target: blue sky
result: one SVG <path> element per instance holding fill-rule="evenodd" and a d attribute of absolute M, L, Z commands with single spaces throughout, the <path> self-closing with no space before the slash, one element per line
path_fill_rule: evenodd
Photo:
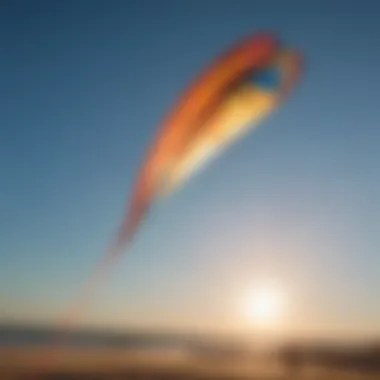
<path fill-rule="evenodd" d="M 241 294 L 254 283 L 268 277 L 282 284 L 292 302 L 288 331 L 293 333 L 380 333 L 380 306 L 378 299 L 380 284 L 380 198 L 378 76 L 380 26 L 378 22 L 380 7 L 376 1 L 159 1 L 4 1 L 0 13 L 0 173 L 0 319 L 52 323 L 82 285 L 118 228 L 139 165 L 159 123 L 188 82 L 216 55 L 244 35 L 262 30 L 274 30 L 287 44 L 300 50 L 307 58 L 306 74 L 293 97 L 257 131 L 232 147 L 177 194 L 156 207 L 134 245 L 85 317 L 84 324 L 127 328 L 131 326 L 224 329 L 244 326 L 235 309 Z"/>

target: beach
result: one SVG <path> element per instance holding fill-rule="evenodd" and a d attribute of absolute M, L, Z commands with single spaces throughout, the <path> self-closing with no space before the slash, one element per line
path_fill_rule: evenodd
<path fill-rule="evenodd" d="M 286 372 L 282 366 L 275 362 L 243 359 L 239 360 L 227 360 L 212 360 L 199 357 L 195 358 L 183 353 L 165 352 L 143 352 L 119 349 L 67 348 L 62 350 L 54 362 L 49 360 L 51 353 L 51 348 L 44 347 L 40 348 L 0 348 L 0 380 L 20 379 L 89 379 L 93 380 L 152 379 L 184 380 L 189 379 L 227 379 L 265 379 L 280 380 L 284 379 L 345 380 L 377 380 L 376 374 L 352 373 L 342 371 L 310 370 L 304 371 L 296 376 Z"/>

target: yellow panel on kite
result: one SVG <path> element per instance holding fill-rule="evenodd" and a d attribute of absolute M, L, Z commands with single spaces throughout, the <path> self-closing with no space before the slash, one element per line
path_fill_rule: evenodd
<path fill-rule="evenodd" d="M 298 55 L 285 51 L 280 53 L 270 66 L 246 78 L 229 92 L 216 110 L 202 126 L 196 138 L 188 145 L 186 149 L 166 175 L 163 193 L 168 194 L 180 185 L 209 161 L 231 144 L 246 133 L 260 126 L 262 121 L 271 114 L 279 103 L 296 66 L 298 61 Z"/>

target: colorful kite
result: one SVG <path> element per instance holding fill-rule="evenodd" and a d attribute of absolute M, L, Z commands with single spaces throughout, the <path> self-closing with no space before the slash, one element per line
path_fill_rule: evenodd
<path fill-rule="evenodd" d="M 282 47 L 272 35 L 265 34 L 251 37 L 238 44 L 217 60 L 191 85 L 174 106 L 159 130 L 139 173 L 125 220 L 121 227 L 113 252 L 120 253 L 126 243 L 132 239 L 155 199 L 174 190 L 207 162 L 211 158 L 249 130 L 258 127 L 265 118 L 272 113 L 294 86 L 301 72 L 301 56 L 297 53 Z"/>

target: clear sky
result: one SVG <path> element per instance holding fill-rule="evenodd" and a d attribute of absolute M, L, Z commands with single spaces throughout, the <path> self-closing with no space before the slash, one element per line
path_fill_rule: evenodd
<path fill-rule="evenodd" d="M 216 55 L 244 35 L 265 29 L 274 30 L 287 44 L 302 51 L 308 62 L 306 74 L 293 97 L 256 132 L 232 147 L 177 194 L 158 206 L 86 317 L 85 324 L 127 328 L 131 326 L 228 329 L 245 326 L 239 315 L 239 297 L 254 284 L 267 277 L 280 284 L 292 303 L 286 329 L 293 334 L 380 333 L 380 157 L 379 69 L 380 4 L 375 1 L 269 1 L 209 0 L 175 1 L 115 0 L 1 1 L 0 15 L 0 319 L 50 323 L 59 315 L 82 285 L 118 228 L 138 166 L 159 122 L 187 84 Z"/>

